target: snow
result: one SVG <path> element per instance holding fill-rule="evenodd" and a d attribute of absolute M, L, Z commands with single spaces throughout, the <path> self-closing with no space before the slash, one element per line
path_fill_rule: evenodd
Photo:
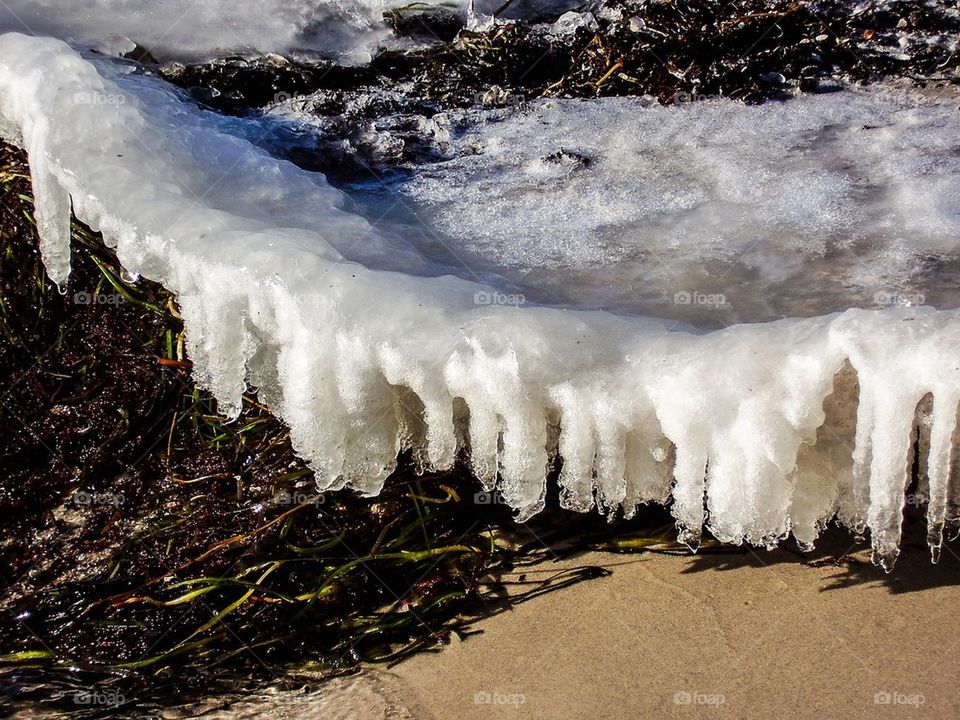
<path fill-rule="evenodd" d="M 956 256 L 958 117 L 940 106 L 856 93 L 786 109 L 722 105 L 660 110 L 621 100 L 608 105 L 620 121 L 637 118 L 614 134 L 597 123 L 597 106 L 545 104 L 459 138 L 483 151 L 472 158 L 461 153 L 397 186 L 396 199 L 430 211 L 438 229 L 489 263 L 479 283 L 467 267 L 448 275 L 448 254 L 403 234 L 401 224 L 367 220 L 356 202 L 318 174 L 299 169 L 243 138 L 263 130 L 263 119 L 228 119 L 199 109 L 179 92 L 134 66 L 102 58 L 85 58 L 60 41 L 9 33 L 0 37 L 0 134 L 27 149 L 34 178 L 43 255 L 50 278 L 63 285 L 69 275 L 68 210 L 105 236 L 128 272 L 159 281 L 178 295 L 197 382 L 214 393 L 226 415 L 237 415 L 245 382 L 290 426 L 295 450 L 314 467 L 320 491 L 348 486 L 370 495 L 378 493 L 401 448 L 411 448 L 425 468 L 448 469 L 462 450 L 487 488 L 497 488 L 522 521 L 543 508 L 546 472 L 559 452 L 563 504 L 579 510 L 621 508 L 629 516 L 640 503 L 669 501 L 683 539 L 695 546 L 705 525 L 721 540 L 770 546 L 790 534 L 809 545 L 834 515 L 858 533 L 869 529 L 878 560 L 889 568 L 896 558 L 917 425 L 932 547 L 939 548 L 943 524 L 956 518 L 960 315 L 948 302 L 857 309 L 858 256 L 870 252 L 881 271 L 918 261 L 911 247 L 934 269 Z M 799 288 L 782 310 L 803 310 L 822 273 L 833 267 L 828 314 L 732 325 L 708 332 L 645 316 L 619 284 L 646 281 L 643 263 L 626 257 L 646 242 L 658 252 L 675 251 L 677 287 L 708 294 L 703 269 L 717 261 L 746 287 Z M 539 305 L 516 292 L 515 268 L 538 288 L 561 289 L 571 276 L 570 301 Z M 558 163 L 540 161 L 567 124 L 589 164 L 562 153 Z M 883 124 L 876 130 L 856 130 L 868 114 Z M 752 232 L 764 250 L 749 261 Z M 852 276 L 854 289 L 846 298 L 836 290 Z"/>

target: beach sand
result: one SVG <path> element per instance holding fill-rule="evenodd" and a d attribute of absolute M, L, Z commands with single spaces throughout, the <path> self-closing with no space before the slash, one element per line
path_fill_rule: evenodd
<path fill-rule="evenodd" d="M 437 652 L 416 656 L 393 668 L 412 705 L 440 720 L 510 718 L 795 718 L 960 717 L 960 691 L 954 667 L 960 639 L 955 629 L 960 613 L 960 547 L 945 547 L 940 564 L 932 565 L 922 538 L 907 539 L 900 561 L 890 576 L 869 563 L 869 552 L 844 531 L 834 531 L 811 556 L 785 550 L 695 555 L 590 553 L 562 560 L 551 559 L 527 571 L 530 576 L 590 563 L 610 569 L 613 574 L 541 596 L 478 624 L 483 633 L 457 641 Z"/>

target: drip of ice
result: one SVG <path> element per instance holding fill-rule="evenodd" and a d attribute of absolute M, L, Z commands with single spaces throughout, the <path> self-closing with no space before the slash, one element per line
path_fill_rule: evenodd
<path fill-rule="evenodd" d="M 496 488 L 523 520 L 544 507 L 545 475 L 553 457 L 562 455 L 562 501 L 568 508 L 634 511 L 641 502 L 669 502 L 683 539 L 695 545 L 705 524 L 720 540 L 770 545 L 790 534 L 809 545 L 833 516 L 858 532 L 869 529 L 877 556 L 888 568 L 897 556 L 905 494 L 916 448 L 934 548 L 939 547 L 945 523 L 958 517 L 957 413 L 960 402 L 960 312 L 907 304 L 750 324 L 701 333 L 637 314 L 581 309 L 611 300 L 591 290 L 588 301 L 548 307 L 510 297 L 514 269 L 545 267 L 538 281 L 558 288 L 592 245 L 607 265 L 607 286 L 617 287 L 620 237 L 682 246 L 706 266 L 716 258 L 748 256 L 751 226 L 768 254 L 757 273 L 740 279 L 759 288 L 777 259 L 773 233 L 784 230 L 790 254 L 818 269 L 831 228 L 868 197 L 872 225 L 840 224 L 861 250 L 898 263 L 913 239 L 935 266 L 956 256 L 958 181 L 955 165 L 960 117 L 938 104 L 891 108 L 879 137 L 901 157 L 848 164 L 870 145 L 842 124 L 859 123 L 864 107 L 886 102 L 850 93 L 851 109 L 819 121 L 820 106 L 790 105 L 803 120 L 784 132 L 829 136 L 832 150 L 819 156 L 816 146 L 774 147 L 766 165 L 758 164 L 751 128 L 765 126 L 760 114 L 724 104 L 720 115 L 739 126 L 745 168 L 726 150 L 668 183 L 669 148 L 656 147 L 618 168 L 602 151 L 603 138 L 580 138 L 595 160 L 580 162 L 569 147 L 544 163 L 534 128 L 556 133 L 534 115 L 521 117 L 498 155 L 495 130 L 484 131 L 486 159 L 476 168 L 461 156 L 396 195 L 431 209 L 450 247 L 406 237 L 399 222 L 372 223 L 320 174 L 303 171 L 243 139 L 237 123 L 249 122 L 202 111 L 161 81 L 115 61 L 85 59 L 61 41 L 9 34 L 0 37 L 0 132 L 30 155 L 45 266 L 56 283 L 69 279 L 69 212 L 103 234 L 128 272 L 161 282 L 178 295 L 197 382 L 213 392 L 227 415 L 237 415 L 247 381 L 290 427 L 294 447 L 314 468 L 320 490 L 348 487 L 376 495 L 402 448 L 413 448 L 427 468 L 448 469 L 462 450 L 487 488 Z M 675 152 L 705 144 L 706 117 L 663 110 L 656 121 L 675 123 Z M 447 273 L 458 246 L 490 259 L 492 284 Z M 809 185 L 779 203 L 762 190 L 778 187 L 777 161 Z M 712 184 L 731 192 L 740 208 L 722 206 L 719 225 L 711 220 Z M 601 173 L 604 187 L 579 200 L 580 171 Z M 461 201 L 444 189 L 443 172 L 465 179 Z M 631 210 L 617 183 L 634 184 L 640 210 Z M 617 111 L 640 117 L 646 108 L 624 102 Z M 500 191 L 487 180 L 491 168 L 502 168 Z M 732 140 L 738 130 L 717 126 L 718 135 Z M 624 269 L 634 276 L 642 264 L 629 260 Z M 813 169 L 819 161 L 825 173 L 822 188 Z"/>

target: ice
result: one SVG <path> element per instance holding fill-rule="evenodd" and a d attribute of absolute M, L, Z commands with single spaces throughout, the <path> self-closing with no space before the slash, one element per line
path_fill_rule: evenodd
<path fill-rule="evenodd" d="M 696 101 L 669 108 L 631 98 L 534 103 L 499 121 L 473 124 L 453 136 L 450 161 L 420 167 L 398 186 L 414 213 L 438 233 L 454 255 L 474 269 L 493 269 L 517 284 L 528 299 L 560 306 L 654 315 L 710 326 L 821 314 L 854 306 L 921 303 L 956 307 L 960 213 L 960 159 L 955 102 L 926 103 L 887 92 L 850 92 L 812 96 L 748 107 L 728 101 Z M 525 218 L 518 233 L 516 218 Z"/>
<path fill-rule="evenodd" d="M 405 447 L 428 468 L 447 469 L 462 451 L 488 489 L 496 488 L 522 521 L 543 508 L 546 471 L 560 454 L 562 502 L 571 509 L 633 512 L 640 503 L 668 501 L 682 538 L 695 546 L 705 526 L 721 540 L 771 546 L 791 533 L 808 546 L 834 516 L 858 532 L 869 529 L 878 559 L 888 567 L 895 561 L 914 447 L 929 496 L 930 543 L 939 548 L 943 528 L 958 518 L 957 415 L 960 398 L 960 315 L 947 285 L 930 293 L 938 301 L 857 309 L 861 279 L 925 262 L 924 283 L 940 284 L 957 252 L 957 114 L 944 105 L 855 92 L 759 110 L 731 104 L 657 110 L 639 100 L 533 106 L 457 137 L 480 152 L 415 170 L 412 181 L 387 181 L 396 201 L 429 213 L 443 237 L 430 244 L 392 216 L 377 224 L 363 217 L 372 207 L 245 139 L 263 131 L 265 118 L 225 118 L 203 110 L 157 78 L 116 60 L 82 56 L 60 41 L 10 34 L 0 36 L 0 134 L 26 148 L 33 171 L 45 263 L 51 278 L 62 284 L 69 274 L 68 210 L 104 235 L 129 273 L 161 282 L 178 295 L 197 382 L 214 392 L 224 413 L 236 416 L 246 382 L 290 427 L 295 450 L 315 469 L 320 490 L 345 487 L 376 495 Z M 744 289 L 735 295 L 747 321 L 711 331 L 648 316 L 627 282 L 706 292 L 707 268 L 718 259 Z M 750 291 L 783 293 L 780 313 L 802 315 L 823 279 L 829 314 L 768 320 L 778 313 L 749 305 Z M 634 257 L 645 245 L 675 258 L 675 285 L 660 285 Z M 530 289 L 569 290 L 569 300 L 539 304 L 517 294 L 517 267 Z M 449 255 L 468 250 L 487 264 L 478 283 L 468 262 L 452 273 Z M 916 428 L 929 406 L 929 434 Z M 877 130 L 858 129 L 869 115 Z M 598 122 L 609 106 L 611 123 Z"/>
<path fill-rule="evenodd" d="M 398 44 L 383 20 L 383 12 L 411 7 L 408 0 L 161 0 L 7 0 L 0 4 L 0 32 L 13 31 L 37 35 L 51 35 L 116 55 L 130 51 L 136 42 L 148 49 L 159 59 L 203 59 L 214 53 L 250 51 L 290 53 L 299 50 L 315 51 L 348 62 L 366 62 L 377 49 Z M 557 16 L 577 5 L 571 0 L 525 0 L 513 3 L 504 16 L 533 18 Z M 426 0 L 413 7 L 450 9 L 466 17 L 468 0 Z M 493 13 L 503 4 L 500 0 L 477 0 L 476 8 L 479 13 Z"/>
<path fill-rule="evenodd" d="M 391 4 L 361 0 L 341 0 L 337 2 L 311 2 L 307 0 L 277 0 L 267 3 L 251 0 L 165 0 L 161 3 L 150 0 L 8 0 L 0 6 L 0 29 L 60 37 L 92 47 L 117 47 L 116 36 L 127 37 L 147 47 L 158 57 L 196 59 L 218 50 L 225 52 L 251 50 L 286 52 L 295 49 L 321 48 L 326 52 L 362 61 L 373 47 L 387 39 L 388 33 L 380 15 Z"/>

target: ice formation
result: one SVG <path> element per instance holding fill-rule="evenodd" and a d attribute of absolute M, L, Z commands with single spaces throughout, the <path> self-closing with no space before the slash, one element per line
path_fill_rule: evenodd
<path fill-rule="evenodd" d="M 196 380 L 215 394 L 227 415 L 237 414 L 247 381 L 290 427 L 295 449 L 314 467 L 320 489 L 351 487 L 375 495 L 406 446 L 429 468 L 447 468 L 463 450 L 480 478 L 526 519 L 543 507 L 547 468 L 560 455 L 562 503 L 577 510 L 621 508 L 629 516 L 641 502 L 669 502 L 683 539 L 695 545 L 705 524 L 720 540 L 769 545 L 790 534 L 809 545 L 833 516 L 858 532 L 869 529 L 877 558 L 889 567 L 897 557 L 903 506 L 917 448 L 921 495 L 928 498 L 930 543 L 936 553 L 945 523 L 958 517 L 957 413 L 960 402 L 960 312 L 904 304 L 698 331 L 641 315 L 584 309 L 597 299 L 553 307 L 521 301 L 509 276 L 490 284 L 445 272 L 450 258 L 403 236 L 401 222 L 372 223 L 320 174 L 303 171 L 243 138 L 261 126 L 200 110 L 176 90 L 129 64 L 83 57 L 61 41 L 10 34 L 0 36 L 0 134 L 28 150 L 44 259 L 50 277 L 62 285 L 69 276 L 69 212 L 101 232 L 128 271 L 162 282 L 180 299 Z M 879 109 L 885 100 L 850 94 L 850 104 L 818 124 L 819 105 L 784 133 L 835 143 L 819 175 L 814 146 L 774 147 L 766 165 L 752 159 L 751 117 L 763 133 L 765 110 L 750 110 L 736 160 L 737 128 L 713 127 L 726 144 L 706 169 L 689 168 L 689 198 L 677 180 L 663 188 L 666 158 L 634 157 L 616 169 L 602 138 L 578 138 L 583 150 L 599 158 L 584 168 L 569 147 L 546 165 L 539 158 L 555 128 L 526 145 L 546 107 L 482 133 L 487 158 L 476 168 L 461 154 L 444 169 L 464 191 L 452 199 L 439 173 L 397 188 L 397 195 L 432 210 L 441 228 L 480 255 L 505 258 L 483 278 L 508 276 L 519 262 L 534 269 L 550 233 L 558 287 L 595 237 L 597 252 L 614 252 L 606 283 L 616 285 L 618 222 L 638 239 L 683 245 L 707 263 L 723 253 L 749 255 L 749 231 L 786 233 L 790 252 L 816 269 L 801 295 L 812 291 L 828 243 L 880 243 L 873 252 L 897 265 L 914 240 L 925 258 L 949 260 L 957 251 L 957 115 L 936 104 Z M 639 137 L 673 122 L 678 167 L 688 149 L 707 145 L 708 108 L 685 116 L 622 101 L 618 114 L 658 113 Z M 724 208 L 715 239 L 680 231 L 716 198 L 716 185 L 742 205 Z M 568 193 L 564 178 L 542 181 L 560 167 L 576 191 L 578 172 L 595 173 L 610 195 Z M 884 125 L 861 138 L 850 129 L 872 111 Z M 770 254 L 742 283 L 759 282 L 778 261 Z M 621 180 L 637 188 L 640 212 L 616 188 Z M 499 191 L 487 179 L 498 168 L 505 188 Z M 733 123 L 743 108 L 716 111 Z M 644 229 L 652 222 L 663 229 L 658 241 Z M 865 212 L 856 201 L 877 192 Z M 883 159 L 877 148 L 901 154 Z M 779 179 L 776 162 L 789 166 Z"/>

